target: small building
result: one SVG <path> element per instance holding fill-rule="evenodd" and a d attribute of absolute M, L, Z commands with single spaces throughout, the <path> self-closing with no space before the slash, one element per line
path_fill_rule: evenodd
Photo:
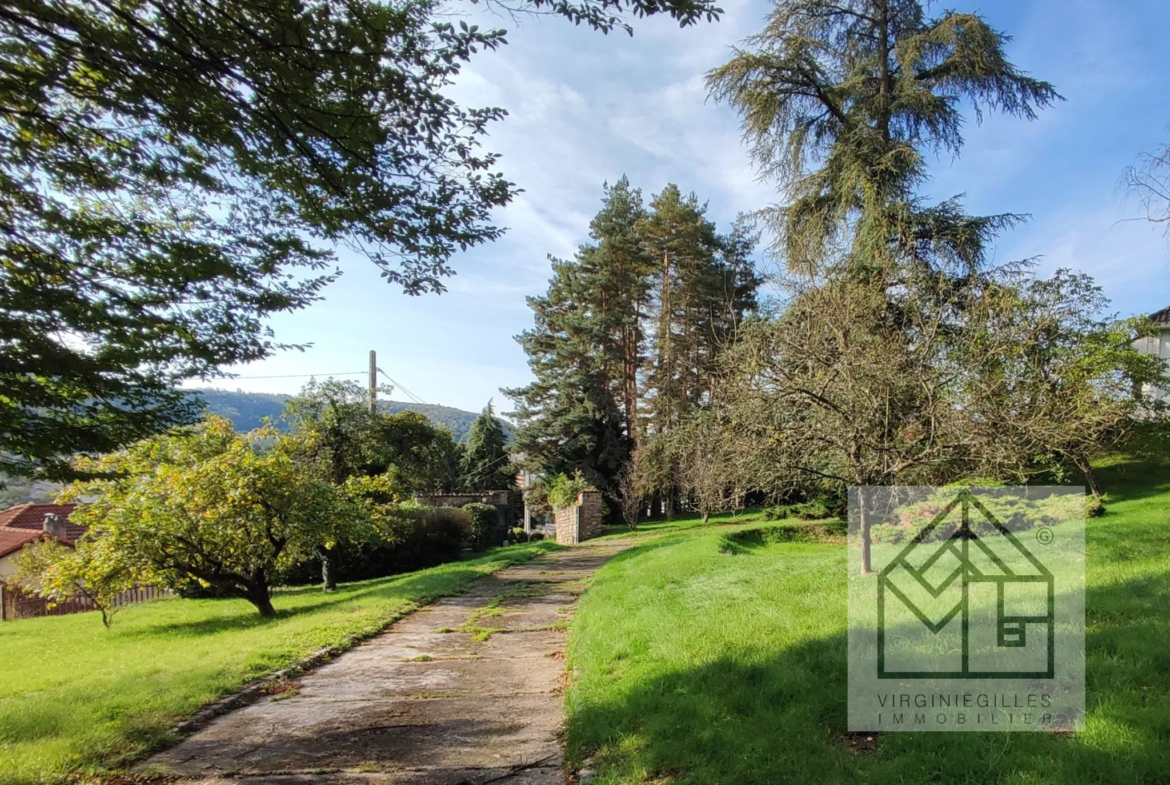
<path fill-rule="evenodd" d="M 17 570 L 16 562 L 23 548 L 30 543 L 46 537 L 52 538 L 72 548 L 79 537 L 86 532 L 86 528 L 71 522 L 70 517 L 76 508 L 75 504 L 49 504 L 27 503 L 0 512 L 0 585 L 9 582 Z"/>
<path fill-rule="evenodd" d="M 1170 305 L 1149 315 L 1150 319 L 1159 327 L 1157 334 L 1138 339 L 1134 345 L 1140 351 L 1146 354 L 1158 357 L 1170 364 Z M 1170 389 L 1148 388 L 1142 391 L 1144 395 L 1149 396 L 1152 400 L 1170 403 Z"/>

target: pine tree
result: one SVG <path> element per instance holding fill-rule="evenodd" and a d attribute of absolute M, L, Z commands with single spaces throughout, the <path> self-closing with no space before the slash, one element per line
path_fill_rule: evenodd
<path fill-rule="evenodd" d="M 517 446 L 531 464 L 553 474 L 580 471 L 590 483 L 616 497 L 618 479 L 636 444 L 680 421 L 687 411 L 709 399 L 713 360 L 720 347 L 733 336 L 738 318 L 751 306 L 758 281 L 747 258 L 755 240 L 741 228 L 721 237 L 693 196 L 685 200 L 673 185 L 655 200 L 655 209 L 648 213 L 642 205 L 641 193 L 624 178 L 606 190 L 602 208 L 590 225 L 591 243 L 581 246 L 573 261 L 553 260 L 553 275 L 546 295 L 529 299 L 536 325 L 517 338 L 528 355 L 535 381 L 527 387 L 505 391 L 516 402 Z"/>
<path fill-rule="evenodd" d="M 640 190 L 633 188 L 624 176 L 615 185 L 605 187 L 602 208 L 590 223 L 591 243 L 581 246 L 574 261 L 552 260 L 554 274 L 547 295 L 527 300 L 535 315 L 535 327 L 516 338 L 526 350 L 536 381 L 526 387 L 505 391 L 517 404 L 515 415 L 521 426 L 517 435 L 517 447 L 529 463 L 551 474 L 580 472 L 590 484 L 613 495 L 619 472 L 629 457 L 635 433 L 644 338 L 641 317 L 648 297 L 651 263 L 638 229 L 645 214 Z"/>
<path fill-rule="evenodd" d="M 657 261 L 652 283 L 653 297 L 646 318 L 653 349 L 646 364 L 644 406 L 647 433 L 664 434 L 681 424 L 695 408 L 709 401 L 718 353 L 733 339 L 736 326 L 745 312 L 755 306 L 755 292 L 760 282 L 748 258 L 756 240 L 741 223 L 728 237 L 719 235 L 715 225 L 705 217 L 706 207 L 692 194 L 685 198 L 673 183 L 653 199 L 650 212 L 639 227 L 643 243 Z"/>
<path fill-rule="evenodd" d="M 535 315 L 535 327 L 516 338 L 528 354 L 535 381 L 526 387 L 504 391 L 516 404 L 514 415 L 519 424 L 515 446 L 529 464 L 549 474 L 581 472 L 587 481 L 603 491 L 612 491 L 618 473 L 631 448 L 608 364 L 622 355 L 610 354 L 608 362 L 601 345 L 620 350 L 620 342 L 600 329 L 605 320 L 596 318 L 593 303 L 595 292 L 585 265 L 592 264 L 595 249 L 583 249 L 576 262 L 553 260 L 554 275 L 546 295 L 527 300 Z"/>
<path fill-rule="evenodd" d="M 927 153 L 957 155 L 963 143 L 961 106 L 968 101 L 979 118 L 987 109 L 1032 119 L 1036 110 L 1061 99 L 1051 84 L 1029 77 L 1007 61 L 1003 50 L 1008 38 L 976 15 L 947 11 L 930 19 L 918 0 L 785 0 L 776 5 L 763 32 L 748 39 L 748 48 L 737 50 L 731 61 L 707 75 L 714 98 L 727 101 L 740 112 L 744 132 L 761 174 L 779 181 L 787 204 L 773 215 L 781 250 L 790 267 L 819 269 L 841 261 L 853 271 L 883 269 L 885 282 L 893 276 L 890 267 L 907 268 L 929 254 L 934 262 L 972 269 L 982 261 L 982 246 L 991 231 L 1010 223 L 1015 216 L 967 217 L 954 201 L 924 209 L 915 191 L 925 181 Z"/>
<path fill-rule="evenodd" d="M 472 423 L 465 447 L 462 467 L 463 471 L 462 481 L 466 489 L 474 491 L 504 490 L 512 488 L 514 477 L 509 471 L 510 467 L 506 436 L 500 423 L 494 415 L 491 401 Z"/>
<path fill-rule="evenodd" d="M 654 269 L 654 259 L 640 236 L 640 226 L 646 215 L 640 189 L 633 189 L 624 175 L 613 187 L 606 185 L 602 208 L 590 223 L 590 236 L 596 245 L 584 248 L 578 259 L 585 286 L 591 290 L 598 348 L 603 358 L 602 373 L 621 407 L 627 436 L 636 444 L 639 376 L 643 360 L 644 340 L 642 320 L 649 296 L 651 275 Z"/>

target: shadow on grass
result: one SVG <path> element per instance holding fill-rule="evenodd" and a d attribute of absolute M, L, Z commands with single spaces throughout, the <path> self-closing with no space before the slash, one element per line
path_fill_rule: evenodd
<path fill-rule="evenodd" d="M 846 633 L 810 640 L 777 653 L 752 650 L 750 642 L 708 664 L 637 682 L 613 701 L 570 705 L 567 732 L 570 760 L 578 761 L 601 750 L 601 783 L 670 781 L 697 785 L 803 783 L 1103 783 L 1165 785 L 1170 779 L 1170 652 L 1166 647 L 1170 601 L 1170 573 L 1089 590 L 1086 645 L 1088 727 L 1080 734 L 977 732 L 945 733 L 907 732 L 881 734 L 871 750 L 859 753 L 849 746 L 847 730 Z"/>
<path fill-rule="evenodd" d="M 530 560 L 515 553 L 495 551 L 479 554 L 467 561 L 453 562 L 423 571 L 340 585 L 336 591 L 326 593 L 318 586 L 303 586 L 277 589 L 273 593 L 273 603 L 277 611 L 277 617 L 265 618 L 243 598 L 187 600 L 169 600 L 174 602 L 231 603 L 240 609 L 236 612 L 198 620 L 152 623 L 124 632 L 125 637 L 151 637 L 160 634 L 210 635 L 226 631 L 252 629 L 278 624 L 297 617 L 308 617 L 331 611 L 339 606 L 365 603 L 376 598 L 420 605 L 440 597 L 462 591 L 472 582 L 486 575 L 481 566 L 496 561 L 512 564 Z M 551 545 L 526 548 L 524 552 L 533 551 L 532 557 L 557 549 Z M 301 603 L 289 606 L 284 602 L 291 599 Z"/>
<path fill-rule="evenodd" d="M 1138 501 L 1170 492 L 1170 461 L 1167 457 L 1170 446 L 1170 438 L 1151 432 L 1147 429 L 1140 429 L 1133 440 L 1131 451 L 1123 455 L 1115 456 L 1105 465 L 1096 470 L 1096 475 L 1111 502 Z"/>
<path fill-rule="evenodd" d="M 712 516 L 705 524 L 698 515 L 690 515 L 669 519 L 658 518 L 640 521 L 635 531 L 624 525 L 608 525 L 603 528 L 600 538 L 617 538 L 629 536 L 652 535 L 662 535 L 675 533 L 692 532 L 698 529 L 737 525 L 765 521 L 765 509 L 752 507 L 733 512 L 720 513 Z"/>

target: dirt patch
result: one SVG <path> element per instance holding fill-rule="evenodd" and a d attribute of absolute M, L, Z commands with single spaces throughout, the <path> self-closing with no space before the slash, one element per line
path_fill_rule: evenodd
<path fill-rule="evenodd" d="M 849 751 L 859 755 L 866 755 L 874 753 L 880 744 L 880 733 L 870 733 L 849 733 L 841 738 L 841 742 Z"/>

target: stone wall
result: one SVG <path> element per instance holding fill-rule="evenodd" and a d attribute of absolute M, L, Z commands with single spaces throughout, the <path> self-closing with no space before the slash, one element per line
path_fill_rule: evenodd
<path fill-rule="evenodd" d="M 601 492 L 596 491 L 584 491 L 578 497 L 577 504 L 573 507 L 558 509 L 554 512 L 557 543 L 569 545 L 595 537 L 601 533 L 603 505 Z"/>
<path fill-rule="evenodd" d="M 414 500 L 420 504 L 433 507 L 460 507 L 472 503 L 483 503 L 506 508 L 508 504 L 508 490 L 488 491 L 474 493 L 432 494 L 415 496 Z"/>

